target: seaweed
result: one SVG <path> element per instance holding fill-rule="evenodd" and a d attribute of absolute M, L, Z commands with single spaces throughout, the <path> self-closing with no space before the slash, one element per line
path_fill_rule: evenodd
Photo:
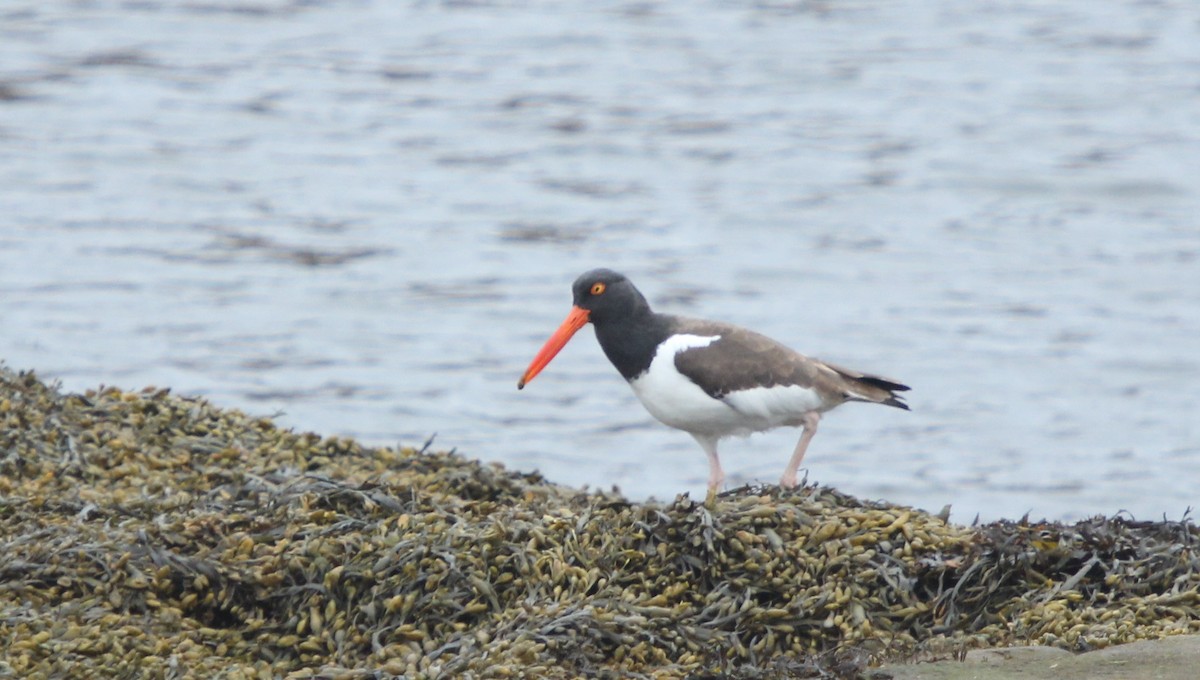
<path fill-rule="evenodd" d="M 1198 534 L 1190 520 L 1151 522 L 1099 517 L 1069 525 L 1015 521 L 965 527 L 913 508 L 858 500 L 828 487 L 746 487 L 723 494 L 714 511 L 683 495 L 670 502 L 632 503 L 615 492 L 581 491 L 425 447 L 381 448 L 279 428 L 271 421 L 151 387 L 132 393 L 111 387 L 71 395 L 27 373 L 0 368 L 0 677 L 377 677 L 866 678 L 875 663 L 999 645 L 1050 644 L 1076 651 L 1200 630 Z"/>

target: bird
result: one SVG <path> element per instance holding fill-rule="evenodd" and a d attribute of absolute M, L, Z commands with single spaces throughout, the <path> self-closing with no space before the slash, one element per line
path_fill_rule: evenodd
<path fill-rule="evenodd" d="M 910 411 L 901 393 L 912 388 L 892 379 L 853 370 L 804 355 L 762 334 L 731 324 L 654 312 L 645 297 L 624 274 L 602 267 L 584 273 L 572 283 L 573 305 L 565 320 L 543 345 L 519 380 L 517 389 L 522 389 L 542 371 L 582 327 L 591 322 L 603 352 L 632 389 L 646 410 L 661 423 L 689 433 L 705 452 L 709 465 L 706 505 L 712 508 L 725 477 L 716 445 L 723 438 L 788 426 L 801 428 L 801 435 L 779 481 L 782 487 L 791 488 L 797 485 L 797 472 L 824 413 L 846 402 L 870 402 Z"/>

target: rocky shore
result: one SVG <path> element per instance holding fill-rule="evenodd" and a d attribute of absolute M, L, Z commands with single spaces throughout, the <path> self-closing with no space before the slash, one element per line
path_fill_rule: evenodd
<path fill-rule="evenodd" d="M 0 677 L 435 678 L 721 678 L 890 677 L 878 664 L 965 657 L 971 649 L 1036 644 L 1076 652 L 1200 631 L 1200 531 L 1189 521 L 1148 522 L 1100 517 L 1070 525 L 1010 521 L 966 527 L 911 508 L 861 501 L 826 487 L 737 489 L 724 495 L 713 512 L 685 496 L 668 503 L 632 503 L 615 493 L 575 490 L 440 451 L 362 447 L 355 441 L 284 430 L 268 420 L 150 387 L 133 393 L 110 387 L 69 395 L 35 376 L 0 367 Z"/>

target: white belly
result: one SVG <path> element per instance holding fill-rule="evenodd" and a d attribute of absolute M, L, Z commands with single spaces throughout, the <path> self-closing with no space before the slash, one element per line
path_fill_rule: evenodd
<path fill-rule="evenodd" d="M 799 425 L 799 418 L 806 412 L 822 409 L 821 399 L 814 390 L 798 386 L 760 387 L 728 394 L 722 399 L 714 399 L 675 368 L 675 354 L 690 348 L 708 346 L 721 336 L 675 335 L 660 345 L 648 371 L 629 382 L 633 391 L 650 414 L 664 424 L 693 433 L 711 436 L 743 435 L 785 425 Z"/>

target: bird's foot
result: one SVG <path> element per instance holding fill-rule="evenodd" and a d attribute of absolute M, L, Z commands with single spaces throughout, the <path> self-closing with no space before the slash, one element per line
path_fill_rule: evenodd
<path fill-rule="evenodd" d="M 710 511 L 715 509 L 717 498 L 717 488 L 709 486 L 704 506 Z"/>
<path fill-rule="evenodd" d="M 797 470 L 784 470 L 784 476 L 779 477 L 779 486 L 786 489 L 793 489 L 799 487 L 803 487 L 809 480 L 809 471 L 805 469 L 803 479 L 800 479 Z"/>

